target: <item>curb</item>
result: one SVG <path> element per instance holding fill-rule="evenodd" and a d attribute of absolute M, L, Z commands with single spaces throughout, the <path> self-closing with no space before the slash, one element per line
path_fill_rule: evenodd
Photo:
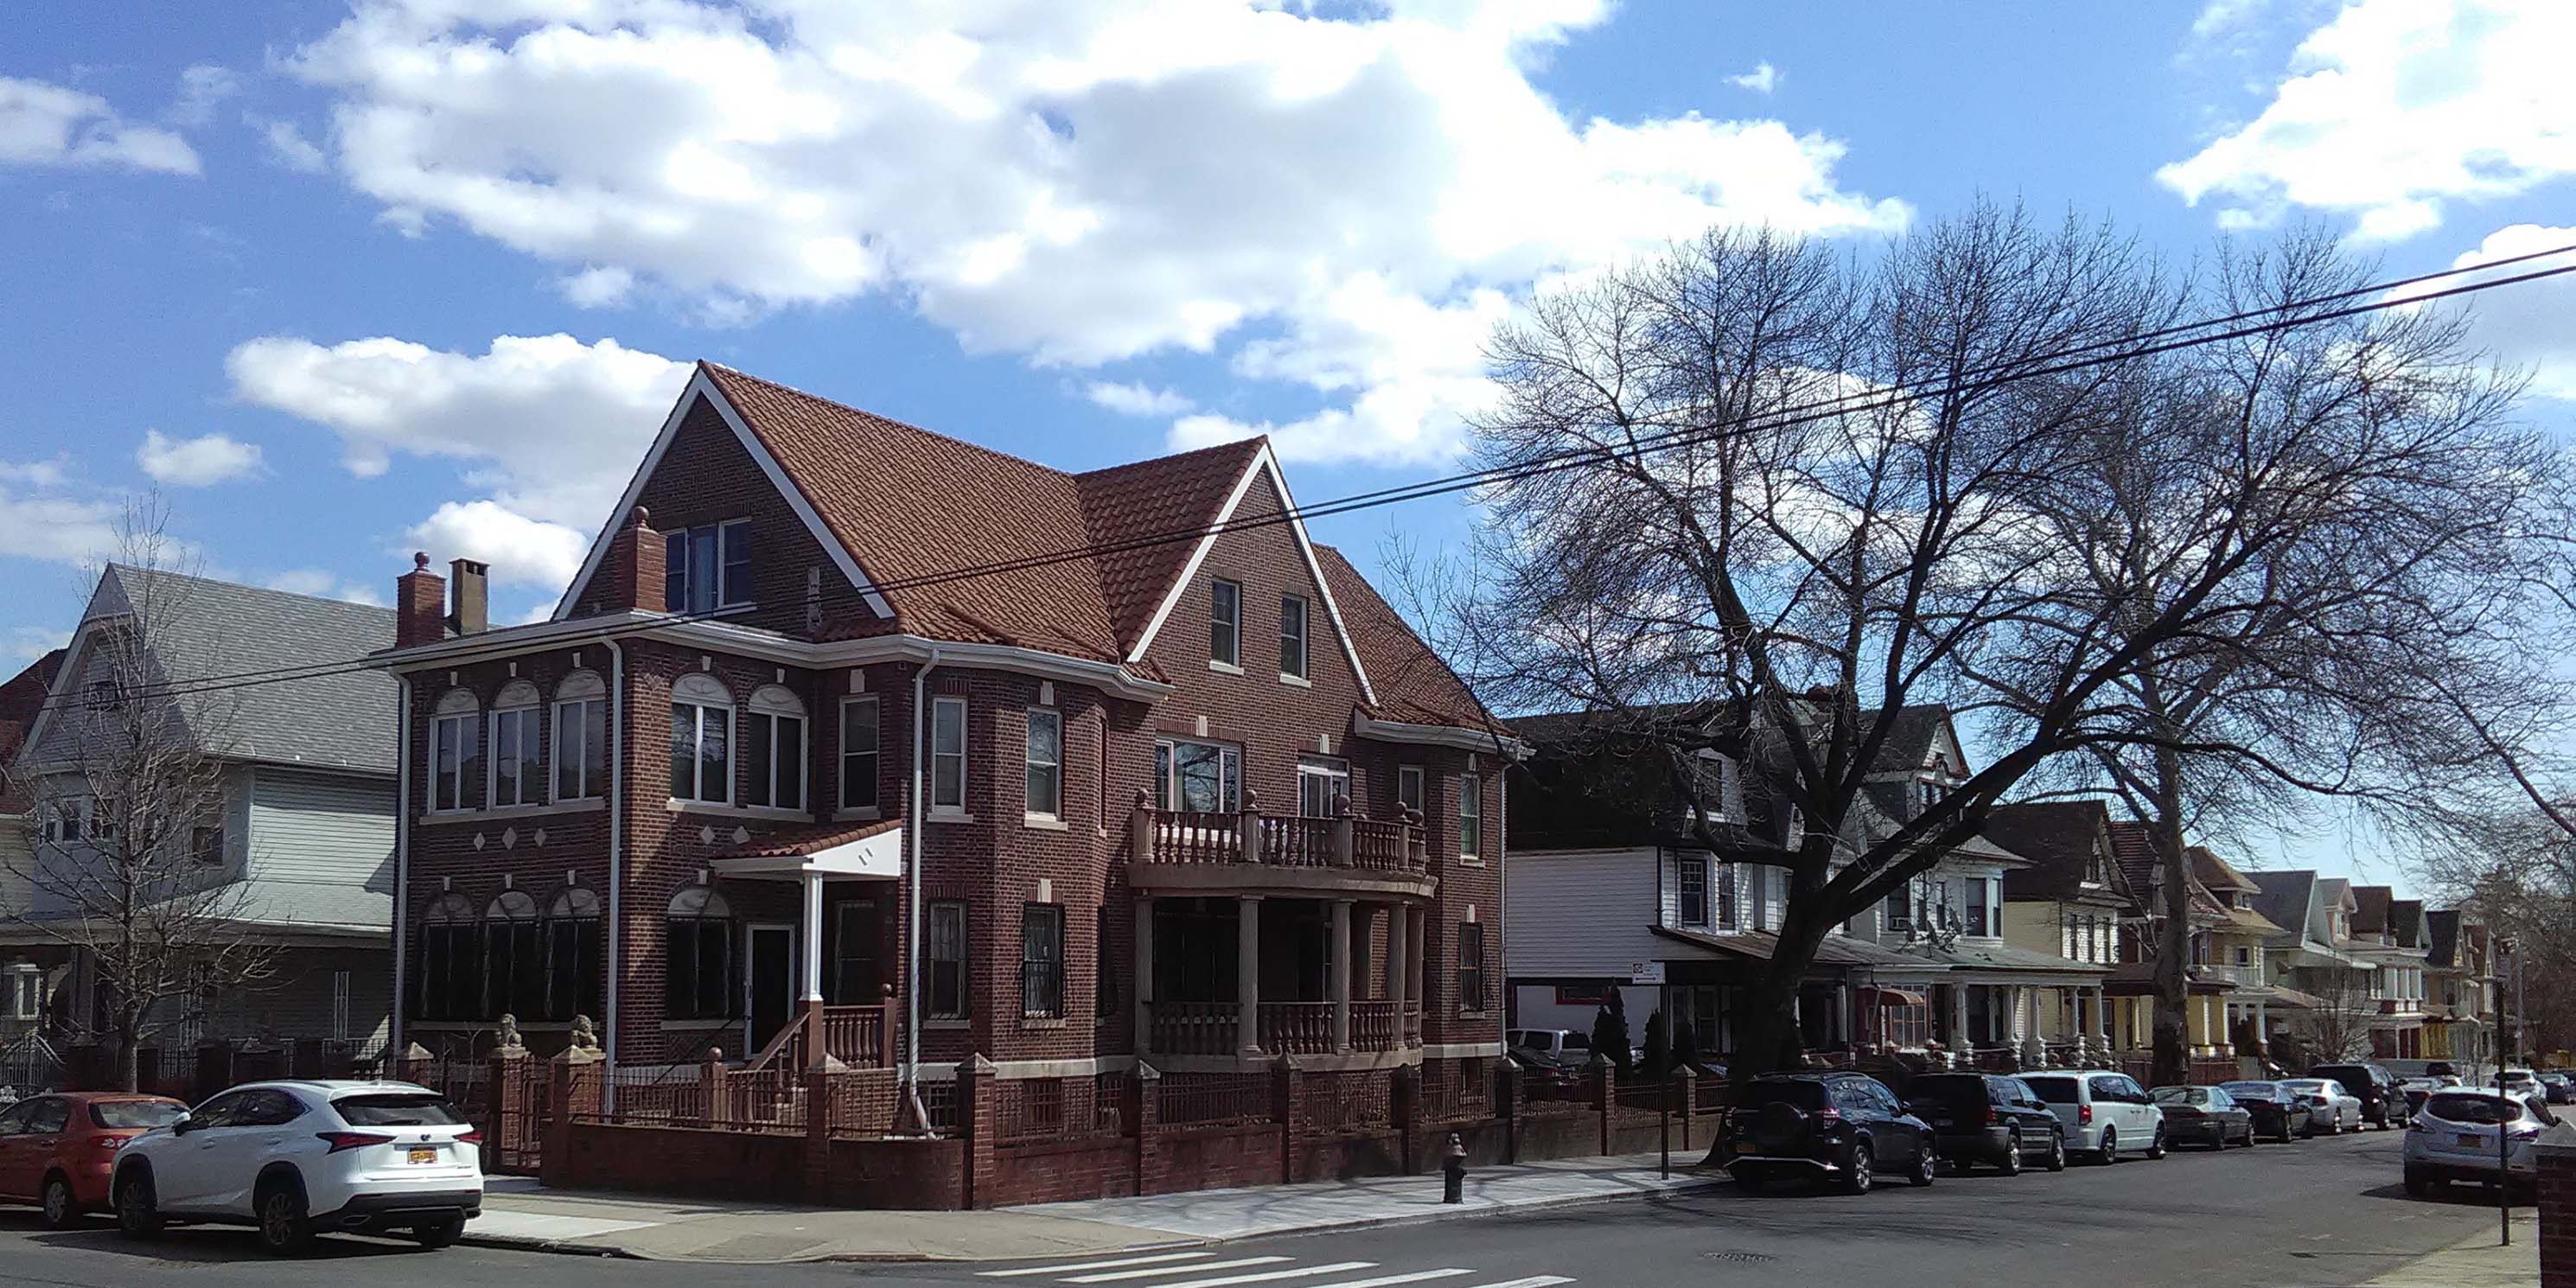
<path fill-rule="evenodd" d="M 1057 1251 L 1005 1256 L 949 1255 L 918 1253 L 839 1253 L 750 1260 L 658 1255 L 611 1243 L 591 1243 L 501 1235 L 477 1235 L 469 1224 L 460 1244 L 559 1255 L 705 1265 L 997 1263 L 1200 1247 L 1243 1239 L 1281 1237 L 1429 1224 L 1445 1220 L 1504 1216 L 1527 1211 L 1616 1202 L 1669 1200 L 1723 1184 L 1725 1174 L 1703 1175 L 1694 1169 L 1675 1168 L 1674 1185 L 1649 1191 L 1573 1195 L 1453 1212 L 1433 1212 L 1367 1217 L 1219 1238 L 1160 1233 L 1166 1237 L 1077 1253 Z"/>

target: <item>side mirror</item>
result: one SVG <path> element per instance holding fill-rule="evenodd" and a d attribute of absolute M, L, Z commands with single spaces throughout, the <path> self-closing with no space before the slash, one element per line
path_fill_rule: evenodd
<path fill-rule="evenodd" d="M 172 1121 L 170 1127 L 174 1136 L 184 1136 L 197 1128 L 193 1119 L 188 1115 L 183 1113 Z"/>

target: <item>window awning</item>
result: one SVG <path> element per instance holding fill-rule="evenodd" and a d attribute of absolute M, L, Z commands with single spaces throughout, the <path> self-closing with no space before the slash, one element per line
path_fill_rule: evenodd
<path fill-rule="evenodd" d="M 1877 995 L 1877 1005 L 1886 1008 L 1928 1005 L 1928 999 L 1921 992 L 1893 987 L 1881 987 L 1874 990 Z"/>
<path fill-rule="evenodd" d="M 903 873 L 903 820 L 888 819 L 855 827 L 825 827 L 786 829 L 711 856 L 710 867 L 717 874 L 725 877 L 787 879 L 816 876 L 832 879 L 898 879 Z"/>

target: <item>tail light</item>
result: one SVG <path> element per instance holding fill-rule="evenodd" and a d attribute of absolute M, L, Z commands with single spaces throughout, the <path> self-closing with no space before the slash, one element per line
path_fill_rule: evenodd
<path fill-rule="evenodd" d="M 2411 1133 L 2424 1133 L 2429 1134 L 2434 1130 L 2427 1121 L 2421 1118 L 2410 1118 L 2407 1123 L 2407 1130 Z"/>
<path fill-rule="evenodd" d="M 2088 1125 L 2094 1120 L 2094 1110 L 2090 1104 L 2077 1105 L 2077 1121 L 2079 1125 Z"/>
<path fill-rule="evenodd" d="M 1828 1106 L 1812 1112 L 1811 1117 L 1816 1120 L 1826 1122 L 1839 1122 L 1842 1116 L 1836 1108 Z"/>
<path fill-rule="evenodd" d="M 1990 1126 L 1997 1122 L 1997 1115 L 1993 1106 L 1990 1104 L 1983 1107 L 1980 1120 L 1982 1124 Z"/>
<path fill-rule="evenodd" d="M 455 1138 L 456 1142 L 462 1144 L 477 1145 L 481 1144 L 484 1138 L 478 1128 L 466 1132 Z"/>
<path fill-rule="evenodd" d="M 394 1143 L 395 1138 L 389 1135 L 359 1132 L 327 1132 L 318 1134 L 318 1138 L 330 1144 L 329 1153 L 335 1154 L 342 1151 L 376 1145 Z"/>

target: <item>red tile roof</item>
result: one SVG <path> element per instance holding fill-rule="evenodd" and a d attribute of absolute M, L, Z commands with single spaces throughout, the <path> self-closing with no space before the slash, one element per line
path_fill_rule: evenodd
<path fill-rule="evenodd" d="M 902 818 L 890 818 L 853 827 L 845 824 L 795 825 L 776 829 L 740 845 L 714 852 L 710 857 L 718 859 L 802 857 L 900 829 L 905 825 Z"/>
<path fill-rule="evenodd" d="M 1316 545 L 1315 550 L 1329 590 L 1376 695 L 1376 717 L 1406 723 L 1460 726 L 1505 732 L 1446 663 L 1428 647 L 1340 553 L 1330 546 Z"/>
<path fill-rule="evenodd" d="M 54 678 L 67 652 L 57 647 L 0 686 L 0 815 L 24 814 L 32 803 L 31 792 L 11 782 L 10 766 L 28 730 L 47 699 Z"/>

